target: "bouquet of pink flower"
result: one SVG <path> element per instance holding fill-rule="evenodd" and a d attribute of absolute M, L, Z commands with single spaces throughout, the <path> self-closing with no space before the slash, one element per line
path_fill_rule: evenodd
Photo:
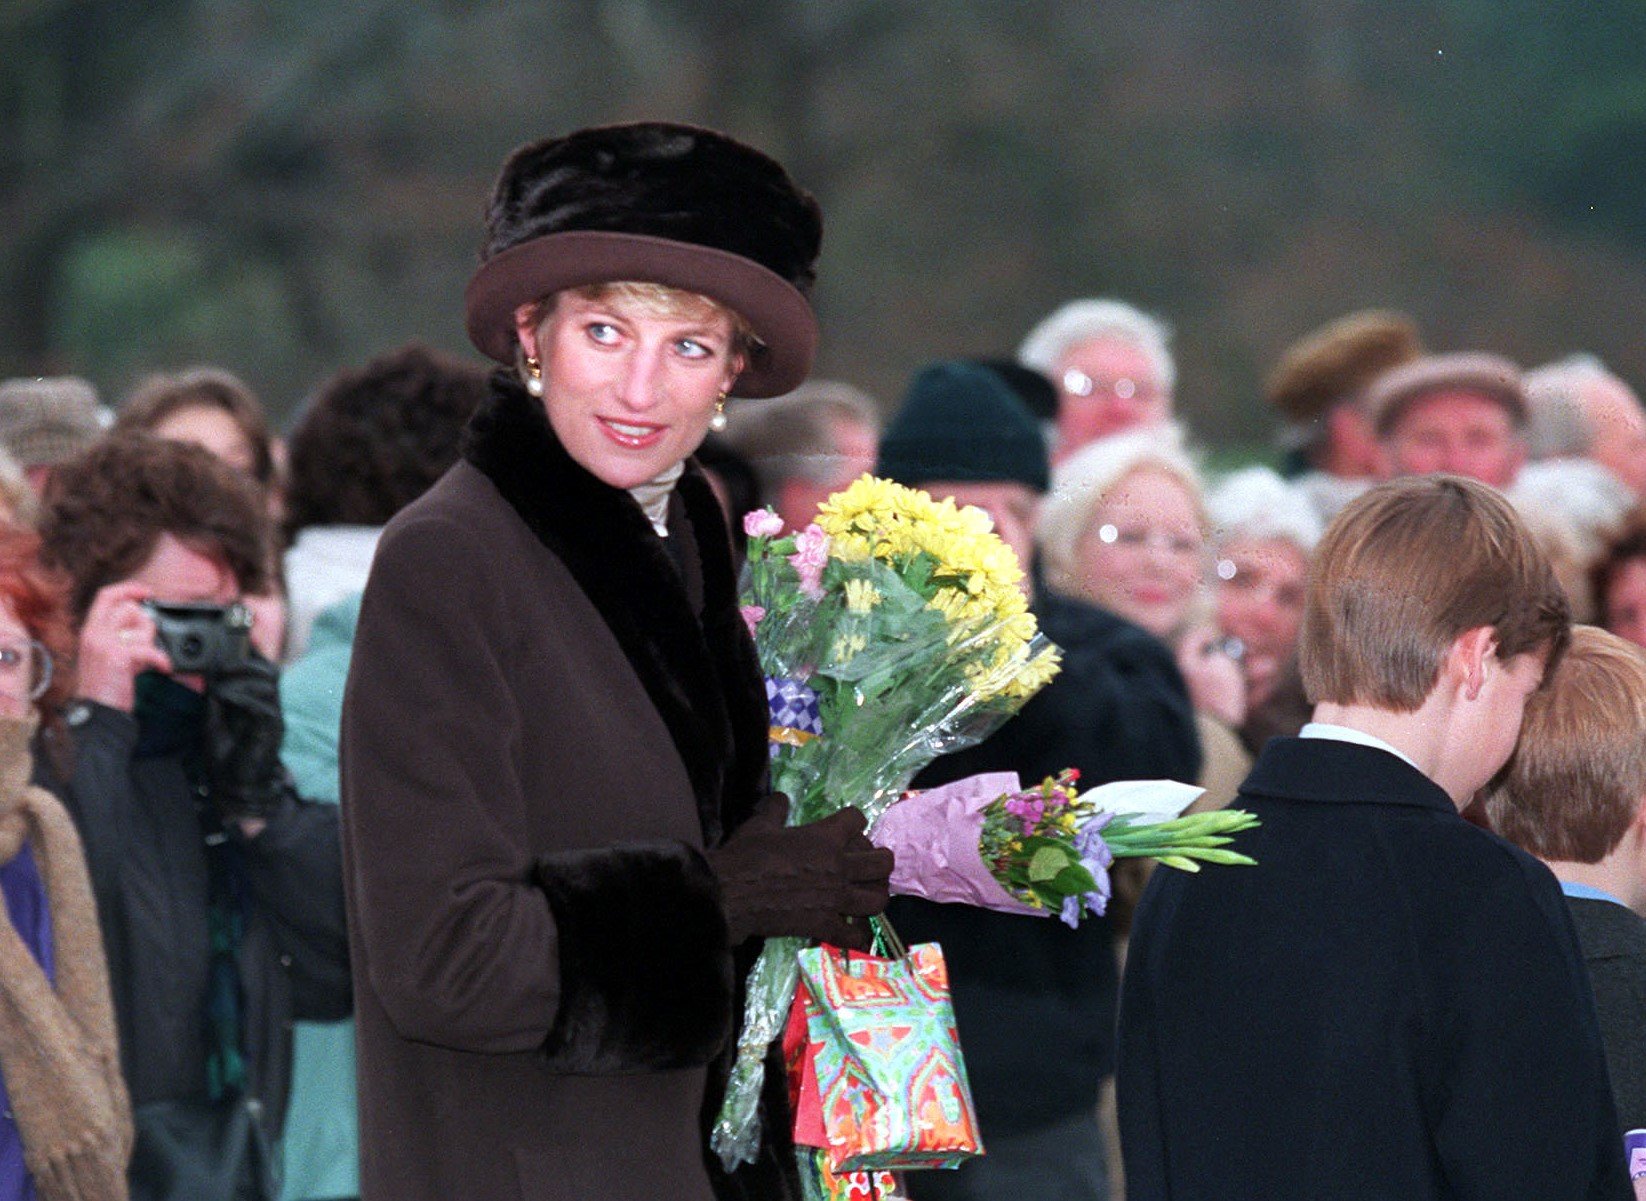
<path fill-rule="evenodd" d="M 822 505 L 816 525 L 789 536 L 773 513 L 756 511 L 744 519 L 749 541 L 743 604 L 765 675 L 771 711 L 772 785 L 791 797 L 790 823 L 813 822 L 849 804 L 862 810 L 872 824 L 933 758 L 984 739 L 1056 674 L 1059 658 L 1030 615 L 1015 554 L 994 534 L 988 515 L 867 474 Z M 769 939 L 749 979 L 738 1056 L 710 1141 L 728 1167 L 752 1160 L 759 1143 L 757 1107 L 766 1049 L 780 1033 L 795 990 L 800 939 Z"/>
<path fill-rule="evenodd" d="M 1179 870 L 1198 871 L 1202 862 L 1250 866 L 1255 860 L 1229 848 L 1233 835 L 1259 824 L 1255 816 L 1240 809 L 1176 816 L 1203 790 L 1171 781 L 1124 781 L 1077 793 L 1078 771 L 1069 769 L 1031 789 L 1022 789 L 1015 773 L 988 773 L 908 795 L 887 811 L 873 832 L 873 841 L 894 851 L 893 892 L 1043 917 L 1056 913 L 1073 928 L 1085 913 L 1102 915 L 1110 897 L 1108 869 L 1116 858 L 1150 857 Z"/>

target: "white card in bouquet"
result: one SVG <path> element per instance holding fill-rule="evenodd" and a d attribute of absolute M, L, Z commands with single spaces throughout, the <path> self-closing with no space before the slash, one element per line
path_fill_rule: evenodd
<path fill-rule="evenodd" d="M 1206 789 L 1170 780 L 1133 780 L 1112 782 L 1080 793 L 1080 800 L 1091 802 L 1100 810 L 1131 817 L 1135 826 L 1167 821 L 1179 816 Z"/>

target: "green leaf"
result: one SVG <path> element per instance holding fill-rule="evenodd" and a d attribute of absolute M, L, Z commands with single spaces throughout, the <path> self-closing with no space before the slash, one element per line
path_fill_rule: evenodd
<path fill-rule="evenodd" d="M 1052 882 L 1053 886 L 1065 896 L 1082 894 L 1096 890 L 1096 882 L 1089 870 L 1077 863 L 1059 872 Z"/>
<path fill-rule="evenodd" d="M 1029 862 L 1028 871 L 1029 879 L 1034 882 L 1051 881 L 1071 863 L 1072 856 L 1066 849 L 1054 846 L 1045 846 L 1035 851 Z"/>

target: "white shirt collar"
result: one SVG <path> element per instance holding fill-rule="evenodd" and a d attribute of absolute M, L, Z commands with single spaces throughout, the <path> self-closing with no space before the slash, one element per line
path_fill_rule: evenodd
<path fill-rule="evenodd" d="M 1334 740 L 1374 748 L 1394 755 L 1415 769 L 1420 770 L 1411 758 L 1387 742 L 1373 735 L 1350 727 L 1322 722 L 1309 722 L 1303 726 L 1298 737 Z"/>

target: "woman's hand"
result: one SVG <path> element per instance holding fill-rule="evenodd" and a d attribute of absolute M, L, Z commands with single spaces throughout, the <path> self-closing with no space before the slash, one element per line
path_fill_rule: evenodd
<path fill-rule="evenodd" d="M 253 624 L 250 636 L 251 645 L 268 661 L 278 664 L 283 660 L 286 637 L 287 606 L 285 598 L 277 592 L 261 595 L 240 597 L 241 601 L 253 613 Z"/>
<path fill-rule="evenodd" d="M 1205 625 L 1190 630 L 1179 642 L 1177 653 L 1178 666 L 1186 681 L 1195 711 L 1206 713 L 1232 728 L 1240 726 L 1245 720 L 1247 709 L 1245 680 L 1239 662 L 1228 653 L 1224 637 L 1215 626 Z"/>
<path fill-rule="evenodd" d="M 135 705 L 135 677 L 146 669 L 169 673 L 172 667 L 169 657 L 156 645 L 156 626 L 141 604 L 151 593 L 145 585 L 125 581 L 104 587 L 96 595 L 80 631 L 77 660 L 79 697 L 130 713 Z"/>

